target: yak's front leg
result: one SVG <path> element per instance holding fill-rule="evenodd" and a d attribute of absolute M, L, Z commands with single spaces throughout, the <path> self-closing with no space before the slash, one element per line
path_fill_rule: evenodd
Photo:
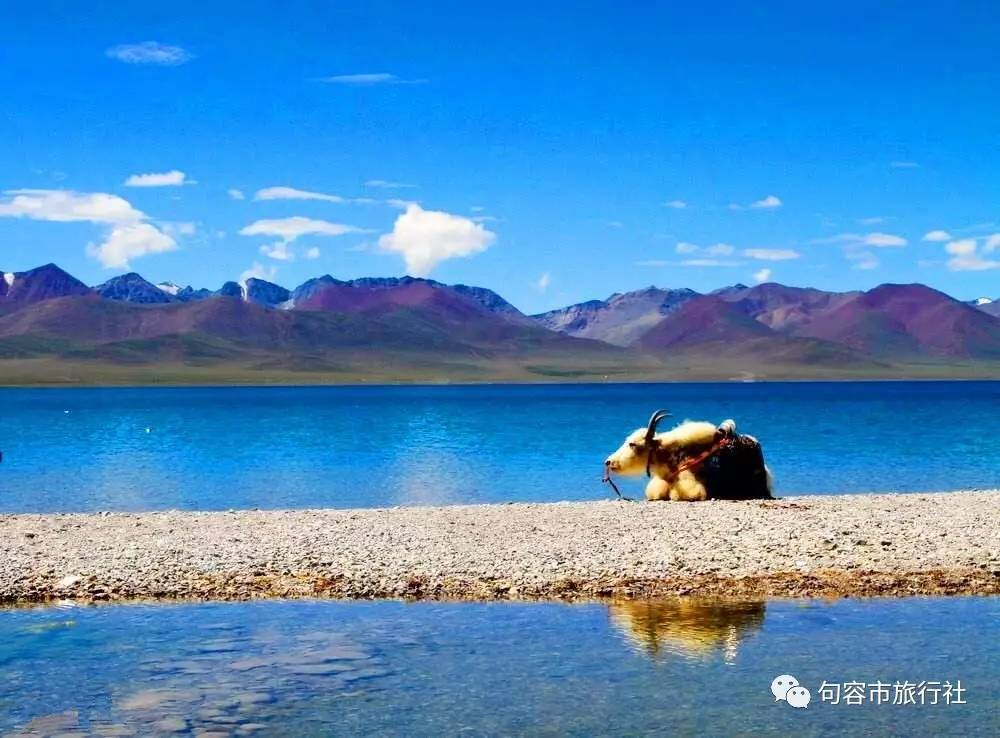
<path fill-rule="evenodd" d="M 647 501 L 660 501 L 669 500 L 671 491 L 670 486 L 664 479 L 657 477 L 652 477 L 647 484 L 645 492 L 645 497 Z"/>
<path fill-rule="evenodd" d="M 685 470 L 680 472 L 670 490 L 670 499 L 673 501 L 703 501 L 708 499 L 708 493 L 703 483 L 689 470 Z"/>

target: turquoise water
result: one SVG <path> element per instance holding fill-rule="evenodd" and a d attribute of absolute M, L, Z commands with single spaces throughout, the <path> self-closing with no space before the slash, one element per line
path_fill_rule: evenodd
<path fill-rule="evenodd" d="M 677 418 L 736 419 L 740 428 L 761 438 L 780 494 L 945 490 L 1000 486 L 1000 445 L 995 438 L 1000 410 L 1000 382 L 936 383 L 807 383 L 335 388 L 0 389 L 0 450 L 0 512 L 380 506 L 490 502 L 594 499 L 609 496 L 599 481 L 602 460 L 657 407 L 668 407 Z M 625 485 L 633 493 L 642 491 L 641 481 Z"/>
<path fill-rule="evenodd" d="M 928 599 L 720 604 L 691 601 L 621 605 L 266 602 L 243 604 L 163 605 L 0 611 L 0 733 L 31 727 L 41 734 L 132 730 L 138 736 L 220 729 L 231 735 L 499 735 L 884 735 L 997 735 L 1000 730 L 1000 601 L 994 598 Z M 961 682 L 960 704 L 913 704 L 834 705 L 820 698 L 823 683 Z M 813 693 L 809 707 L 798 710 L 773 698 L 769 684 L 779 674 L 792 674 Z"/>

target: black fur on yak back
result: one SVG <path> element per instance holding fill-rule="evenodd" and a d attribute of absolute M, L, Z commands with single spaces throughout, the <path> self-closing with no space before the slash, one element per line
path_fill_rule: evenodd
<path fill-rule="evenodd" d="M 705 486 L 709 499 L 734 500 L 761 499 L 773 499 L 771 492 L 761 444 L 752 436 L 736 434 L 715 453 L 703 462 L 695 474 Z"/>

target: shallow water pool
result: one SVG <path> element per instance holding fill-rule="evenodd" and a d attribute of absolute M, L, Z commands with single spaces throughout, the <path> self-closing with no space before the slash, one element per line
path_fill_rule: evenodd
<path fill-rule="evenodd" d="M 464 604 L 313 601 L 50 608 L 0 611 L 0 733 L 125 735 L 194 734 L 202 730 L 232 735 L 593 735 L 604 734 L 799 735 L 996 735 L 1000 729 L 1000 600 L 985 597 L 893 600 L 724 603 L 686 600 L 610 604 Z M 772 696 L 772 679 L 790 673 L 811 692 L 811 703 L 800 710 Z M 897 683 L 911 683 L 915 704 L 892 704 Z M 865 684 L 863 704 L 847 704 L 843 684 Z M 834 683 L 843 691 L 838 705 L 831 702 Z M 943 683 L 952 684 L 946 704 Z"/>

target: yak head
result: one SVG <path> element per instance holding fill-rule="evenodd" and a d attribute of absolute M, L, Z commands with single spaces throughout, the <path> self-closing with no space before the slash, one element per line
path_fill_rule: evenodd
<path fill-rule="evenodd" d="M 660 445 L 655 437 L 658 423 L 664 418 L 669 417 L 669 413 L 663 410 L 654 412 L 645 428 L 639 428 L 629 435 L 619 449 L 610 455 L 605 461 L 605 468 L 607 472 L 612 472 L 624 475 L 636 475 L 649 472 L 652 452 Z"/>

